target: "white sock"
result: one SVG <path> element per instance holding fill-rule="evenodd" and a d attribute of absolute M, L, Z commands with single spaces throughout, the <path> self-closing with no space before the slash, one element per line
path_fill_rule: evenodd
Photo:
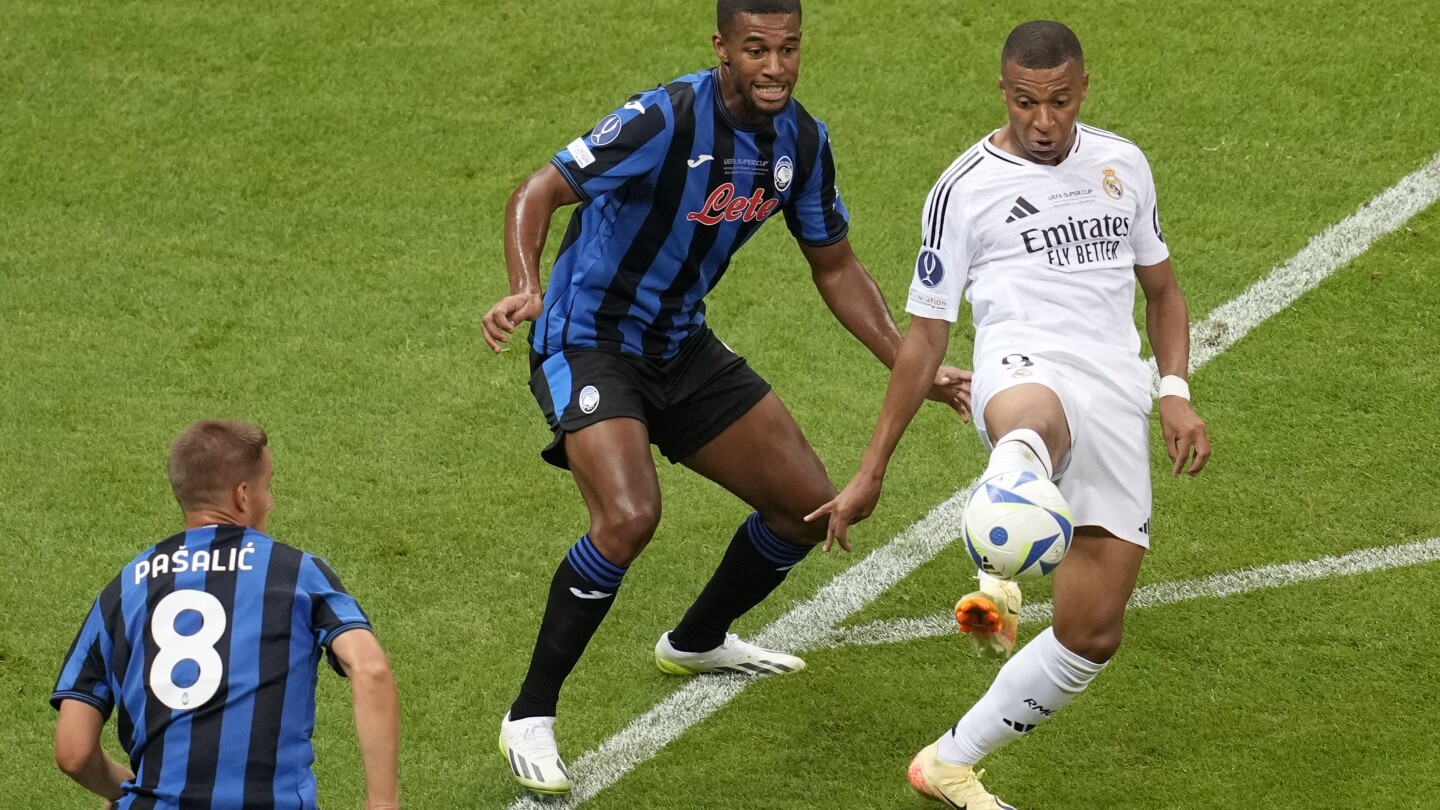
<path fill-rule="evenodd" d="M 1105 665 L 1094 663 L 1066 649 L 1056 640 L 1052 628 L 1047 628 L 1004 665 L 989 689 L 955 726 L 938 740 L 938 758 L 943 762 L 956 765 L 974 765 L 985 755 L 1022 736 L 1059 710 L 1085 689 Z"/>
<path fill-rule="evenodd" d="M 1044 441 L 1037 432 L 1029 429 L 1017 429 L 1007 433 L 996 442 L 990 456 L 988 464 L 982 478 L 988 478 L 1001 473 L 1029 471 L 1048 480 L 1053 478 L 1049 451 Z"/>

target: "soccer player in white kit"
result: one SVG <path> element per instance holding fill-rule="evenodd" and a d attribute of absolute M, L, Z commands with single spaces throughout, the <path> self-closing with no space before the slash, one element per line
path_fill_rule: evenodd
<path fill-rule="evenodd" d="M 1160 417 L 1173 475 L 1199 473 L 1211 452 L 1204 424 L 1188 401 L 1188 308 L 1175 278 L 1160 225 L 1150 166 L 1137 146 L 1118 135 L 1076 121 L 1089 84 L 1080 43 L 1068 26 L 1046 20 L 1017 26 L 1003 46 L 1000 83 L 1010 122 L 975 144 L 950 166 L 928 195 L 922 220 L 922 242 L 906 309 L 914 316 L 891 376 L 878 422 L 857 474 L 837 497 L 810 517 L 830 516 L 827 542 L 844 539 L 849 524 L 867 517 L 878 502 L 888 461 L 934 379 L 964 295 L 971 303 L 976 330 L 972 397 L 976 428 L 993 453 L 983 477 L 1026 470 L 1054 482 L 1069 503 L 1076 525 L 1072 547 L 1053 575 L 1053 624 L 1021 648 L 1002 668 L 988 691 L 953 728 L 915 755 L 909 774 L 913 787 L 931 798 L 970 810 L 1011 808 L 984 789 L 973 766 L 985 755 L 1032 730 L 1086 688 L 1120 646 L 1125 609 L 1148 545 L 1151 504 L 1148 432 L 1153 389 L 1132 314 L 1136 279 L 1146 297 L 1146 327 L 1160 372 Z M 983 652 L 1005 658 L 1013 650 L 1020 603 L 1019 586 L 981 574 L 981 588 L 960 601 L 956 616 Z"/>

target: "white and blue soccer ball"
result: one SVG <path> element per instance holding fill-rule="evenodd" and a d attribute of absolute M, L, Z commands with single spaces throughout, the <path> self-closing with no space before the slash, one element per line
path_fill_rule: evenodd
<path fill-rule="evenodd" d="M 1053 483 L 1028 471 L 998 474 L 980 483 L 970 497 L 963 519 L 963 536 L 968 554 L 980 569 L 1001 579 L 1021 581 L 1048 575 L 1062 560 L 1070 547 L 1073 535 L 1073 519 L 1067 502 Z"/>

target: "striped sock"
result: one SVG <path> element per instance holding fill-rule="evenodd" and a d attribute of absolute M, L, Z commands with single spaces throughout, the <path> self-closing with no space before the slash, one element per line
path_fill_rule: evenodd
<path fill-rule="evenodd" d="M 671 646 L 685 652 L 704 652 L 720 646 L 734 621 L 769 595 L 784 579 L 790 569 L 803 560 L 812 547 L 793 543 L 782 538 L 764 524 L 757 513 L 753 513 L 735 533 L 717 570 L 679 624 L 669 635 Z"/>
<path fill-rule="evenodd" d="M 519 694 L 510 711 L 511 721 L 530 717 L 555 715 L 560 689 L 609 610 L 627 569 L 605 559 L 586 534 L 574 544 L 560 564 L 552 581 L 546 607 L 528 671 Z"/>

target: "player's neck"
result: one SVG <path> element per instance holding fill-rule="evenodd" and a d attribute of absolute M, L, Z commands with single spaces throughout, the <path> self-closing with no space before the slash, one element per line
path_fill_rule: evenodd
<path fill-rule="evenodd" d="M 1008 154 L 1038 165 L 1056 166 L 1063 162 L 1073 150 L 1076 140 L 1072 134 L 1070 144 L 1063 153 L 1052 159 L 1040 159 L 1026 151 L 1021 145 L 1014 140 L 1010 128 L 1006 126 L 1001 128 L 992 134 L 988 139 L 990 143 Z"/>
<path fill-rule="evenodd" d="M 231 525 L 245 527 L 250 525 L 245 517 L 227 509 L 213 508 L 206 507 L 185 513 L 185 526 L 186 530 L 215 525 Z"/>
<path fill-rule="evenodd" d="M 741 92 L 733 87 L 731 71 L 725 64 L 717 67 L 716 84 L 720 91 L 720 101 L 732 122 L 747 130 L 757 130 L 762 128 L 770 121 L 771 117 L 750 107 Z"/>

